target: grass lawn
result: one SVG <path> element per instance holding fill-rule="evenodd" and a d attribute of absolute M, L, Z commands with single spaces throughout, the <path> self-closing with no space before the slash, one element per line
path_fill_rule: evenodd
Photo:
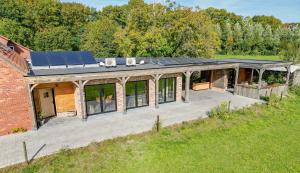
<path fill-rule="evenodd" d="M 151 172 L 155 173 L 160 172 L 234 172 L 238 173 L 251 172 L 276 172 L 280 173 L 291 172 L 300 173 L 300 88 L 299 88 L 282 101 L 275 100 L 271 101 L 269 105 L 257 105 L 230 113 L 226 119 L 213 118 L 186 123 L 162 129 L 160 133 L 148 132 L 143 134 L 110 140 L 99 143 L 93 143 L 87 147 L 73 150 L 64 150 L 57 154 L 42 158 L 35 161 L 28 166 L 24 164 L 14 166 L 0 171 L 1 172 L 40 172 L 44 173 L 51 172 L 108 172 Z"/>
<path fill-rule="evenodd" d="M 282 59 L 278 56 L 273 56 L 257 55 L 215 55 L 215 57 L 220 59 L 231 58 L 249 59 L 267 60 L 280 60 Z"/>

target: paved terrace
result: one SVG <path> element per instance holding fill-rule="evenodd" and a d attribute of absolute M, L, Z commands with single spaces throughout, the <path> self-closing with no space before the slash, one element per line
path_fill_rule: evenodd
<path fill-rule="evenodd" d="M 244 97 L 216 91 L 209 90 L 205 91 L 190 91 L 190 103 L 169 103 L 160 105 L 160 109 L 157 109 L 146 107 L 128 110 L 126 116 L 121 113 L 110 113 L 92 116 L 85 123 L 76 117 L 60 118 L 53 119 L 43 126 L 37 131 L 30 131 L 25 133 L 15 134 L 0 137 L 0 167 L 3 167 L 17 163 L 24 162 L 24 158 L 22 145 L 22 141 L 26 141 L 28 151 L 29 159 L 36 158 L 57 152 L 63 148 L 74 148 L 86 146 L 92 142 L 96 142 L 121 136 L 125 136 L 129 134 L 135 134 L 150 130 L 153 126 L 156 119 L 156 115 L 160 115 L 163 126 L 166 126 L 186 121 L 207 117 L 207 112 L 213 107 L 214 107 L 223 101 L 232 101 L 232 108 L 239 108 L 259 102 L 259 100 Z"/>

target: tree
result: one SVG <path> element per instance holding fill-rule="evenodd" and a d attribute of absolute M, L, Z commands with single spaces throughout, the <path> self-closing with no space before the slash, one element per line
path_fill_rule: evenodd
<path fill-rule="evenodd" d="M 4 18 L 0 20 L 0 35 L 3 35 L 14 41 L 19 43 L 25 46 L 31 46 L 33 37 L 33 34 L 31 30 L 20 25 L 20 23 L 16 22 L 16 21 Z"/>
<path fill-rule="evenodd" d="M 242 46 L 243 42 L 243 33 L 242 28 L 240 24 L 240 23 L 237 22 L 234 26 L 233 29 L 233 41 L 234 39 L 233 49 L 235 53 L 239 54 L 241 51 Z"/>
<path fill-rule="evenodd" d="M 255 16 L 252 18 L 253 22 L 262 24 L 265 28 L 267 26 L 265 25 L 270 25 L 272 29 L 272 30 L 276 30 L 278 28 L 282 27 L 282 25 L 283 25 L 281 20 L 276 18 L 273 16 L 258 15 L 256 16 Z"/>
<path fill-rule="evenodd" d="M 264 30 L 263 26 L 259 23 L 255 23 L 253 26 L 253 34 L 254 38 L 252 48 L 251 47 L 252 51 L 252 54 L 261 54 L 261 51 L 264 50 L 264 40 L 263 36 Z"/>
<path fill-rule="evenodd" d="M 85 32 L 82 36 L 82 41 L 81 49 L 85 50 L 89 50 L 93 51 L 94 55 L 100 57 L 110 57 L 117 56 L 117 46 L 115 43 L 114 39 L 114 35 L 118 28 L 117 24 L 112 20 L 108 19 L 103 19 L 93 22 L 89 23 L 86 27 L 86 31 Z"/>
<path fill-rule="evenodd" d="M 226 53 L 228 54 L 232 53 L 232 50 L 234 42 L 232 30 L 231 25 L 228 21 L 223 25 L 225 25 L 224 28 L 223 32 L 224 48 Z"/>
<path fill-rule="evenodd" d="M 128 9 L 128 5 L 116 6 L 110 6 L 112 5 L 105 7 L 98 13 L 98 19 L 104 18 L 108 18 L 115 21 L 120 26 L 123 28 L 127 25 L 128 19 L 127 21 L 129 11 Z"/>
<path fill-rule="evenodd" d="M 60 26 L 61 27 L 56 27 L 48 28 L 43 31 L 37 32 L 34 41 L 36 51 L 37 50 L 45 51 L 50 50 L 72 50 L 72 36 L 71 34 L 66 27 Z"/>
<path fill-rule="evenodd" d="M 291 28 L 284 28 L 280 29 L 281 41 L 281 49 L 280 53 L 283 57 L 284 59 L 295 63 L 299 63 L 300 61 L 300 28 L 296 27 L 298 28 L 289 29 Z"/>

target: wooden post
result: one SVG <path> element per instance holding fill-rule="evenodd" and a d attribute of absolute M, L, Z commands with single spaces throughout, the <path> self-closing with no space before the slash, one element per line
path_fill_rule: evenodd
<path fill-rule="evenodd" d="M 231 102 L 230 100 L 228 103 L 228 112 L 230 112 Z"/>
<path fill-rule="evenodd" d="M 250 82 L 251 85 L 253 82 L 254 69 L 252 68 Z"/>
<path fill-rule="evenodd" d="M 213 82 L 213 78 L 214 72 L 212 69 L 210 72 L 210 85 L 209 86 L 211 90 L 212 88 Z"/>
<path fill-rule="evenodd" d="M 79 84 L 80 100 L 81 110 L 82 116 L 82 120 L 85 120 L 83 121 L 87 120 L 87 116 L 85 106 L 84 90 L 84 87 L 82 79 L 81 81 L 80 79 Z"/>
<path fill-rule="evenodd" d="M 286 82 L 287 88 L 289 85 L 290 76 L 291 70 L 291 66 L 289 65 L 290 66 L 286 67 L 287 69 L 287 73 Z"/>
<path fill-rule="evenodd" d="M 122 78 L 117 78 L 121 83 L 122 84 L 123 96 L 123 114 L 126 114 L 127 112 L 127 107 L 126 103 L 127 105 L 126 98 L 126 83 L 130 77 L 120 77 Z"/>
<path fill-rule="evenodd" d="M 32 116 L 32 128 L 33 130 L 37 130 L 38 128 L 37 119 L 35 111 L 34 103 L 33 90 L 36 85 L 37 87 L 37 84 L 36 84 L 32 86 L 30 85 L 28 85 L 28 89 L 29 99 L 30 112 Z"/>
<path fill-rule="evenodd" d="M 29 164 L 28 155 L 27 150 L 26 143 L 27 142 L 23 141 L 23 147 L 24 157 L 27 164 Z"/>
<path fill-rule="evenodd" d="M 157 108 L 158 110 L 159 106 L 159 82 L 160 78 L 162 75 L 160 74 L 156 74 L 155 77 L 155 108 Z"/>
<path fill-rule="evenodd" d="M 157 115 L 156 128 L 156 129 L 158 133 L 160 129 L 159 125 L 160 127 L 160 120 L 159 115 Z"/>
<path fill-rule="evenodd" d="M 236 67 L 235 70 L 235 81 L 234 90 L 234 94 L 237 94 L 237 88 L 239 76 L 239 67 Z"/>
<path fill-rule="evenodd" d="M 260 69 L 259 74 L 258 88 L 260 90 L 262 86 L 262 80 L 263 74 L 265 70 L 266 69 Z"/>
<path fill-rule="evenodd" d="M 185 85 L 185 103 L 188 103 L 189 101 L 189 95 L 190 85 L 190 81 L 191 73 L 193 72 L 188 71 L 184 73 L 186 78 Z"/>
<path fill-rule="evenodd" d="M 154 74 L 156 75 L 152 75 L 152 76 L 155 81 L 155 107 L 156 109 L 159 108 L 159 81 L 162 75 L 163 74 Z"/>
<path fill-rule="evenodd" d="M 283 97 L 283 91 L 281 92 L 280 101 L 282 101 Z"/>

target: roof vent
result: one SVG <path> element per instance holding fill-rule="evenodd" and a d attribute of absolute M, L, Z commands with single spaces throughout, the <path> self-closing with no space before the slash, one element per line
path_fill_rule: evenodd
<path fill-rule="evenodd" d="M 115 67 L 116 65 L 116 59 L 114 58 L 106 58 L 105 61 L 105 66 L 108 67 Z"/>
<path fill-rule="evenodd" d="M 126 65 L 129 66 L 135 66 L 136 64 L 136 58 L 126 58 Z"/>

